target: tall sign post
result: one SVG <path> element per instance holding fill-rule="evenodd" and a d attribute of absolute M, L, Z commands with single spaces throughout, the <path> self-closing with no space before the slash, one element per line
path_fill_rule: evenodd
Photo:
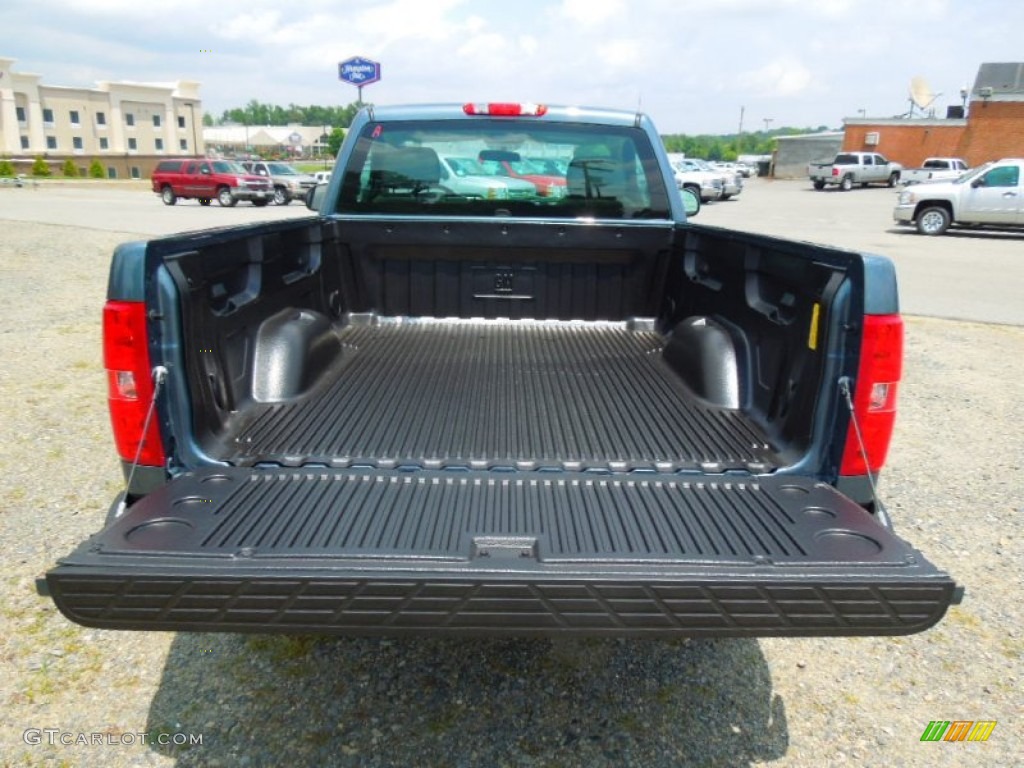
<path fill-rule="evenodd" d="M 362 105 L 362 90 L 363 86 L 378 82 L 381 78 L 381 67 L 380 63 L 361 57 L 353 57 L 338 63 L 338 76 L 341 81 L 357 86 L 358 90 L 357 104 Z"/>

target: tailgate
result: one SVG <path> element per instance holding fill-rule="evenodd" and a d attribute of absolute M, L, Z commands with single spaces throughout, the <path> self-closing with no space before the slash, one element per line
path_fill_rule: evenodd
<path fill-rule="evenodd" d="M 719 635 L 727 636 L 912 634 L 938 622 L 957 592 L 954 582 L 862 509 L 826 484 L 785 476 L 755 478 L 644 474 L 617 475 L 340 469 L 216 468 L 183 475 L 136 504 L 120 519 L 84 543 L 46 575 L 49 591 L 64 614 L 77 623 L 104 628 L 271 632 L 516 634 Z"/>

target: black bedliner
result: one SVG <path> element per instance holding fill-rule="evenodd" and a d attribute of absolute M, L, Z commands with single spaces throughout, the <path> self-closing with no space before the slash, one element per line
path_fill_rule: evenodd
<path fill-rule="evenodd" d="M 209 468 L 177 479 L 138 502 L 123 517 L 85 543 L 47 575 L 48 588 L 62 611 L 80 624 L 114 628 L 281 632 L 435 632 L 501 634 L 826 635 L 909 634 L 937 623 L 954 597 L 954 583 L 862 509 L 827 485 L 802 478 L 779 476 L 715 481 L 653 474 L 524 473 L 342 469 L 286 469 Z"/>
<path fill-rule="evenodd" d="M 781 464 L 767 436 L 745 413 L 704 403 L 690 392 L 662 355 L 665 336 L 630 323 L 374 319 L 350 324 L 339 331 L 342 362 L 331 374 L 333 380 L 296 402 L 253 405 L 219 457 L 240 466 L 269 461 L 289 466 L 321 462 L 332 466 L 417 467 L 608 469 L 623 471 L 635 469 L 766 472 Z"/>

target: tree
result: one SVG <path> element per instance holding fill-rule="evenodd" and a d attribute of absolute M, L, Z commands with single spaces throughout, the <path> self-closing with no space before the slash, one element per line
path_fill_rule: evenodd
<path fill-rule="evenodd" d="M 15 170 L 13 165 L 8 158 L 0 158 L 0 177 L 13 177 L 15 174 Z"/>
<path fill-rule="evenodd" d="M 67 178 L 75 178 L 79 176 L 78 170 L 73 159 L 69 158 L 63 162 L 62 171 L 63 176 Z"/>
<path fill-rule="evenodd" d="M 211 127 L 215 124 L 213 116 L 208 113 L 204 113 L 202 118 L 202 122 L 203 126 L 207 127 Z"/>
<path fill-rule="evenodd" d="M 224 110 L 220 119 L 220 123 L 231 123 L 249 125 L 267 125 L 282 126 L 291 123 L 299 123 L 304 125 L 348 128 L 361 106 L 353 102 L 343 107 L 335 106 L 326 107 L 317 105 L 306 106 L 290 104 L 286 107 L 278 105 L 263 104 L 253 98 L 245 106 Z"/>
<path fill-rule="evenodd" d="M 328 150 L 332 156 L 337 157 L 341 145 L 345 135 L 343 128 L 335 127 L 330 133 L 328 139 Z"/>
<path fill-rule="evenodd" d="M 101 179 L 105 177 L 105 172 L 103 166 L 98 159 L 93 159 L 89 166 L 88 173 L 89 177 L 96 179 Z"/>
<path fill-rule="evenodd" d="M 31 175 L 35 177 L 49 177 L 51 174 L 51 170 L 46 160 L 42 156 L 37 155 L 34 160 L 31 170 Z"/>
<path fill-rule="evenodd" d="M 672 134 L 661 137 L 667 151 L 683 153 L 688 156 L 713 160 L 735 160 L 740 154 L 768 155 L 774 151 L 776 137 L 818 132 L 822 129 L 809 128 L 799 129 L 788 127 L 781 127 L 770 131 L 746 132 L 739 134 L 705 135 L 692 136 L 683 134 Z"/>

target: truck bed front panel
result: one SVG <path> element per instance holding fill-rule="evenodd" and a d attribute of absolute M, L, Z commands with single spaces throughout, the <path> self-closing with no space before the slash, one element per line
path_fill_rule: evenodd
<path fill-rule="evenodd" d="M 954 596 L 954 583 L 860 508 L 826 485 L 788 477 L 710 481 L 667 476 L 425 471 L 407 472 L 363 469 L 226 469 L 185 475 L 136 504 L 123 517 L 85 543 L 47 575 L 48 586 L 61 611 L 78 623 L 107 628 L 262 632 L 697 635 L 854 635 L 914 633 L 937 623 Z"/>

